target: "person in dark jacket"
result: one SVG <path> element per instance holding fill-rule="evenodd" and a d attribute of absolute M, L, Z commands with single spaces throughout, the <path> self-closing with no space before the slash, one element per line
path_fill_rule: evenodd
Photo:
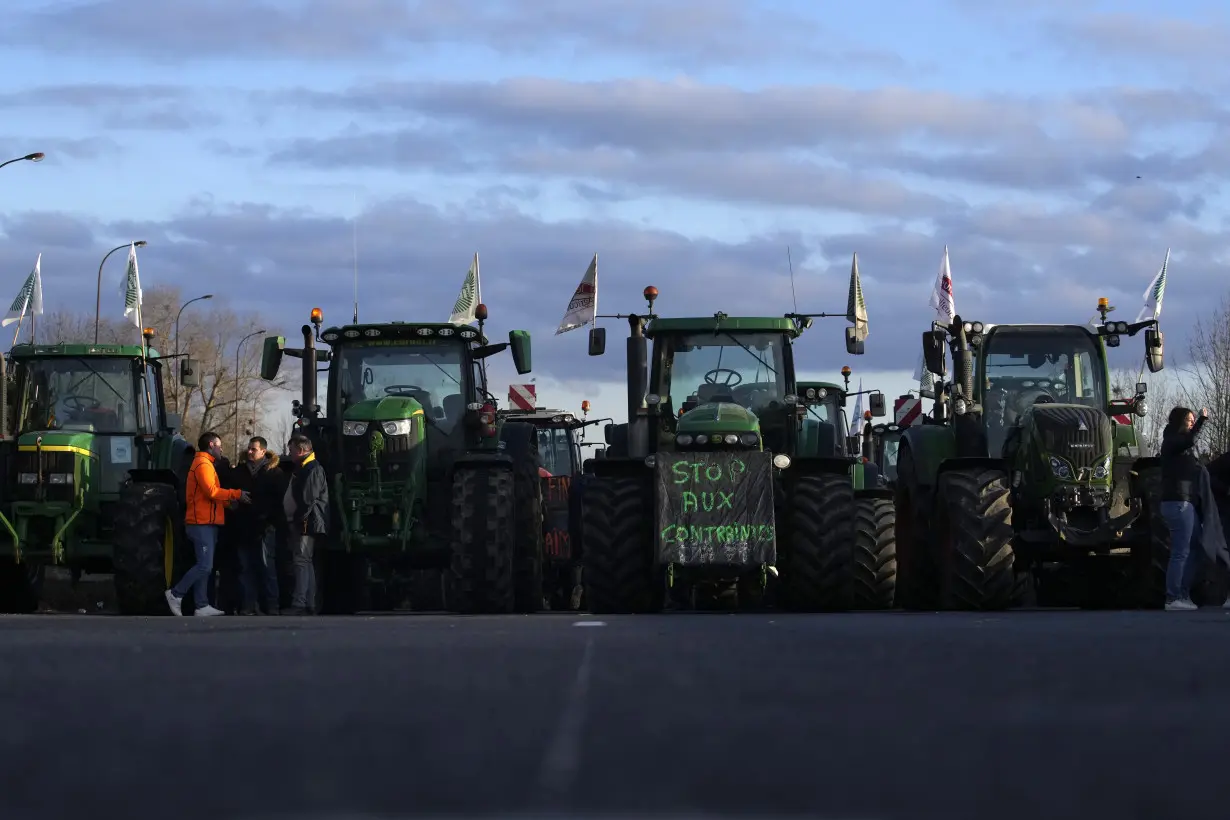
<path fill-rule="evenodd" d="M 1217 512 L 1199 509 L 1201 474 L 1203 468 L 1194 451 L 1195 441 L 1208 417 L 1208 408 L 1202 409 L 1198 420 L 1188 407 L 1175 407 L 1169 415 L 1160 450 L 1162 478 L 1161 514 L 1171 535 L 1170 559 L 1166 575 L 1166 596 L 1165 609 L 1169 611 L 1190 611 L 1198 608 L 1191 598 L 1191 590 L 1202 559 L 1201 534 L 1201 516 Z"/>
<path fill-rule="evenodd" d="M 276 615 L 280 613 L 279 588 L 276 564 L 276 528 L 282 521 L 282 501 L 286 487 L 285 474 L 279 467 L 279 455 L 268 450 L 266 438 L 257 436 L 250 439 L 245 457 L 233 470 L 231 480 L 234 487 L 250 492 L 252 505 L 237 508 L 228 519 L 227 525 L 238 553 L 240 590 L 239 615 L 259 615 L 258 605 L 262 604 L 265 614 Z"/>
<path fill-rule="evenodd" d="M 306 435 L 296 435 L 290 440 L 289 455 L 296 465 L 284 496 L 283 502 L 295 572 L 295 585 L 291 608 L 286 614 L 303 615 L 313 610 L 316 596 L 316 586 L 313 560 L 316 540 L 329 532 L 329 498 L 327 481 L 323 467 L 316 459 L 312 443 Z"/>

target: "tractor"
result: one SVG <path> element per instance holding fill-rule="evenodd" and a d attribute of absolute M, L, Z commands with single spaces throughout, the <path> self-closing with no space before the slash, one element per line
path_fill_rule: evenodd
<path fill-rule="evenodd" d="M 594 613 L 659 612 L 670 603 L 696 602 L 698 590 L 711 588 L 722 598 L 733 596 L 741 607 L 764 605 L 770 577 L 781 577 L 774 586 L 786 608 L 804 611 L 849 609 L 854 601 L 849 566 L 854 535 L 855 493 L 850 476 L 851 460 L 834 449 L 817 449 L 816 441 L 837 441 L 836 423 L 821 420 L 812 438 L 802 435 L 809 406 L 822 400 L 799 396 L 792 345 L 819 314 L 790 314 L 777 318 L 735 318 L 720 312 L 706 318 L 660 318 L 652 312 L 659 291 L 651 286 L 644 290 L 649 312 L 626 316 L 630 330 L 627 346 L 628 423 L 606 426 L 607 456 L 585 462 L 589 472 L 583 507 L 585 550 L 584 582 L 589 609 Z M 589 333 L 589 355 L 605 353 L 605 328 L 595 327 Z M 861 355 L 864 344 L 855 327 L 846 328 L 847 352 Z"/>
<path fill-rule="evenodd" d="M 903 431 L 899 445 L 895 491 L 900 594 L 907 609 L 997 610 L 1030 603 L 1049 570 L 1069 570 L 1079 578 L 1075 598 L 1086 608 L 1161 607 L 1170 540 L 1160 516 L 1160 466 L 1157 458 L 1133 456 L 1134 431 L 1114 418 L 1128 406 L 1136 416 L 1146 416 L 1146 384 L 1137 384 L 1135 398 L 1118 404 L 1110 399 L 1107 350 L 1144 331 L 1146 364 L 1152 373 L 1163 369 L 1163 336 L 1156 319 L 1128 323 L 1107 319 L 1112 308 L 1104 297 L 1097 304 L 1101 319 L 1089 325 L 991 325 L 955 317 L 950 324 L 936 323 L 922 336 L 926 368 L 940 380 L 931 416 Z M 951 353 L 955 378 L 946 384 L 946 346 Z"/>
<path fill-rule="evenodd" d="M 543 529 L 544 589 L 547 606 L 553 610 L 579 610 L 583 607 L 581 508 L 582 491 L 584 482 L 582 448 L 585 429 L 610 419 L 587 420 L 589 401 L 583 401 L 581 418 L 567 411 L 539 407 L 532 412 L 513 409 L 499 411 L 503 420 L 534 425 L 538 438 L 538 450 L 545 473 L 541 478 L 543 489 Z"/>
<path fill-rule="evenodd" d="M 417 573 L 435 578 L 440 607 L 463 613 L 537 612 L 542 608 L 542 494 L 538 474 L 538 437 L 533 425 L 501 420 L 495 399 L 487 390 L 485 359 L 508 348 L 518 374 L 531 371 L 531 341 L 527 331 L 511 330 L 507 342 L 491 344 L 484 335 L 487 307 L 476 306 L 477 326 L 402 322 L 355 324 L 321 330 L 323 312 L 315 307 L 302 330 L 303 348 L 288 348 L 282 335 L 265 338 L 260 375 L 267 380 L 276 379 L 284 356 L 302 359 L 302 397 L 292 403 L 296 431 L 308 436 L 330 480 L 331 532 L 315 547 L 318 577 L 316 612 L 343 614 L 391 607 L 389 596 L 380 594 L 394 579 Z M 324 409 L 317 402 L 317 362 L 328 362 Z M 317 348 L 318 339 L 331 349 Z"/>
<path fill-rule="evenodd" d="M 77 579 L 82 572 L 112 574 L 119 613 L 126 615 L 168 614 L 163 593 L 190 560 L 183 536 L 183 485 L 194 449 L 180 434 L 181 417 L 166 410 L 163 388 L 163 357 L 152 347 L 153 329 L 145 328 L 141 345 L 90 344 L 16 345 L 0 363 L 0 376 L 0 460 L 5 481 L 0 511 L 0 568 L 0 611 L 31 612 L 37 610 L 46 566 L 67 567 Z M 180 384 L 193 387 L 197 382 L 190 360 L 181 361 Z"/>

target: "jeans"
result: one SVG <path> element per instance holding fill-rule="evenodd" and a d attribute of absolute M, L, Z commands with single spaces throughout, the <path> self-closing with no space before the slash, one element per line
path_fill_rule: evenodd
<path fill-rule="evenodd" d="M 257 609 L 259 601 L 263 598 L 266 613 L 275 614 L 279 609 L 279 587 L 276 564 L 276 536 L 273 528 L 267 528 L 264 532 L 259 541 L 241 544 L 239 548 L 240 576 L 242 595 L 241 609 L 245 612 L 252 612 Z"/>
<path fill-rule="evenodd" d="M 183 598 L 189 590 L 193 591 L 195 604 L 198 609 L 209 605 L 208 594 L 208 584 L 211 577 L 220 528 L 215 525 L 198 525 L 190 524 L 185 527 L 187 536 L 193 545 L 196 562 L 172 589 L 173 594 L 178 598 Z"/>
<path fill-rule="evenodd" d="M 1166 576 L 1166 601 L 1188 600 L 1204 553 L 1201 545 L 1202 525 L 1194 505 L 1187 501 L 1163 501 L 1160 506 L 1161 514 L 1171 535 L 1171 550 Z"/>
<path fill-rule="evenodd" d="M 314 608 L 316 593 L 316 582 L 314 570 L 314 536 L 292 533 L 289 538 L 289 544 L 293 561 L 295 584 L 291 607 L 310 610 Z"/>

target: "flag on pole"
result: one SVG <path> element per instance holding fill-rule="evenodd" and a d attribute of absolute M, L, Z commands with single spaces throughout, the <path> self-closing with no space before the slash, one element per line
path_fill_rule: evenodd
<path fill-rule="evenodd" d="M 861 279 L 858 266 L 857 252 L 853 256 L 850 280 L 847 313 L 846 318 L 856 327 L 856 338 L 861 341 L 869 336 L 868 315 L 861 285 Z"/>
<path fill-rule="evenodd" d="M 6 327 L 15 322 L 22 322 L 27 314 L 34 316 L 43 315 L 43 303 L 41 281 L 41 252 L 37 257 L 35 266 L 25 281 L 19 293 L 12 303 L 5 318 L 0 322 L 0 326 Z"/>
<path fill-rule="evenodd" d="M 1135 321 L 1140 322 L 1145 320 L 1148 313 L 1152 310 L 1152 319 L 1159 319 L 1162 308 L 1170 251 L 1168 247 L 1162 266 L 1149 285 L 1143 295 L 1144 305 Z"/>
<path fill-rule="evenodd" d="M 476 252 L 452 311 L 449 322 L 455 324 L 470 324 L 476 321 L 476 308 L 481 300 L 480 274 L 478 253 Z"/>
<path fill-rule="evenodd" d="M 864 421 L 862 383 L 860 378 L 858 390 L 859 394 L 857 397 L 854 412 L 854 417 L 852 420 L 849 435 L 854 436 L 859 436 L 862 432 Z"/>
<path fill-rule="evenodd" d="M 597 254 L 595 253 L 581 281 L 574 292 L 564 316 L 555 334 L 559 335 L 595 322 L 596 316 L 597 286 Z"/>
<path fill-rule="evenodd" d="M 945 246 L 940 270 L 937 275 L 929 303 L 934 312 L 934 321 L 950 324 L 956 315 L 953 285 L 948 248 Z M 921 391 L 935 391 L 935 375 L 926 370 L 924 358 L 920 350 L 915 376 L 919 381 Z"/>
<path fill-rule="evenodd" d="M 131 243 L 129 251 L 125 284 L 125 306 L 124 317 L 130 319 L 134 325 L 140 330 L 142 326 L 141 310 L 142 304 L 142 292 L 139 277 L 138 266 L 135 243 Z"/>

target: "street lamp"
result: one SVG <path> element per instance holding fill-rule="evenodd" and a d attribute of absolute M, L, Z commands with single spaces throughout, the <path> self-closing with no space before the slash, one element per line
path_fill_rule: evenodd
<path fill-rule="evenodd" d="M 45 154 L 41 152 L 35 152 L 19 157 L 14 158 L 0 163 L 0 169 L 10 164 L 22 161 L 40 162 L 45 158 Z"/>
<path fill-rule="evenodd" d="M 139 247 L 143 247 L 148 244 L 145 240 L 141 240 L 117 246 L 106 253 L 100 263 L 98 271 L 97 282 L 96 307 L 96 317 L 94 333 L 94 343 L 96 346 L 99 342 L 99 331 L 101 296 L 101 286 L 103 266 L 110 255 L 118 251 L 131 246 Z"/>
<path fill-rule="evenodd" d="M 174 354 L 177 362 L 177 366 L 182 368 L 182 364 L 178 359 L 180 351 L 179 344 L 179 334 L 180 318 L 186 307 L 193 303 L 198 301 L 212 299 L 214 294 L 207 294 L 189 300 L 182 304 L 177 313 L 174 324 Z M 177 376 L 175 381 L 177 388 L 176 392 L 175 409 L 177 413 L 182 412 L 179 407 L 182 387 L 179 383 L 179 377 Z"/>
<path fill-rule="evenodd" d="M 252 332 L 242 338 L 237 345 L 236 354 L 236 362 L 235 385 L 236 393 L 235 397 L 234 424 L 234 436 L 236 451 L 236 463 L 238 463 L 240 455 L 239 438 L 239 420 L 241 408 L 240 401 L 240 386 L 241 382 L 240 375 L 240 356 L 243 344 L 249 339 L 255 336 L 265 333 L 265 329 L 260 329 Z"/>

